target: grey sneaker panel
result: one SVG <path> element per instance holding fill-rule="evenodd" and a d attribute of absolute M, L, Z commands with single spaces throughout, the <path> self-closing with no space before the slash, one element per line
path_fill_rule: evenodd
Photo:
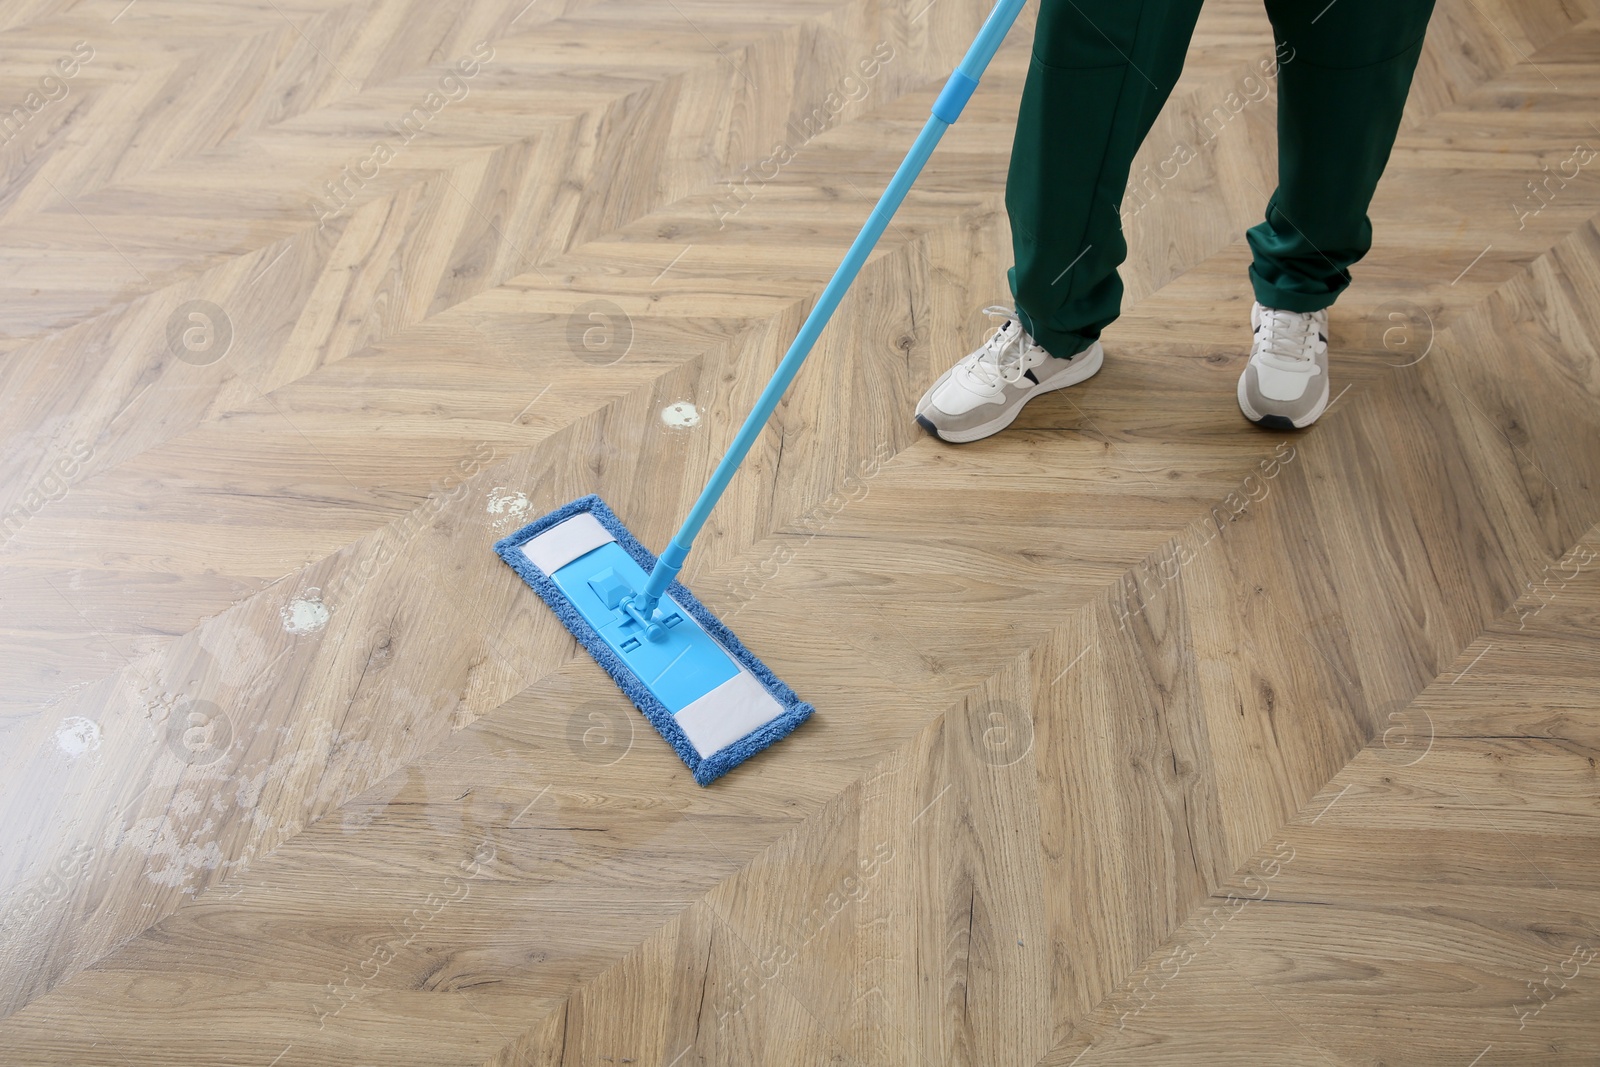
<path fill-rule="evenodd" d="M 1328 375 L 1328 356 L 1325 349 L 1314 356 L 1319 371 L 1301 397 L 1290 401 L 1276 400 L 1264 396 L 1260 388 L 1255 365 L 1247 365 L 1241 377 L 1239 387 L 1239 403 L 1244 414 L 1253 422 L 1260 424 L 1270 420 L 1274 423 L 1285 419 L 1296 428 L 1308 427 L 1320 415 L 1327 405 L 1330 389 Z"/>

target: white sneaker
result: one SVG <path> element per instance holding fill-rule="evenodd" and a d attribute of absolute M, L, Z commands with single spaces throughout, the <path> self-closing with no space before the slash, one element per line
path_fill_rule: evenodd
<path fill-rule="evenodd" d="M 1330 391 L 1328 373 L 1327 310 L 1305 313 L 1268 308 L 1256 301 L 1252 310 L 1253 344 L 1251 357 L 1236 386 L 1239 406 L 1246 418 L 1264 428 L 1283 430 L 1303 428 L 1312 424 L 1327 407 Z"/>
<path fill-rule="evenodd" d="M 916 406 L 916 421 L 933 436 L 950 443 L 968 443 L 994 434 L 1011 424 L 1028 401 L 1039 395 L 1079 383 L 1094 375 L 1103 363 L 1103 351 L 1099 342 L 1069 358 L 1055 358 L 1035 342 L 1007 307 L 995 306 L 984 309 L 986 314 L 1006 319 L 984 343 L 933 382 Z"/>

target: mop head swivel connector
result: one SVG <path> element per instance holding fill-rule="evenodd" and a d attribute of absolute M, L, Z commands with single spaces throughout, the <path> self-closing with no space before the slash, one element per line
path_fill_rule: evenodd
<path fill-rule="evenodd" d="M 624 526 L 598 496 L 590 495 L 572 502 L 495 543 L 495 551 L 531 586 L 687 764 L 702 787 L 792 731 L 813 712 L 680 583 L 674 581 L 647 616 L 639 603 L 655 558 Z"/>

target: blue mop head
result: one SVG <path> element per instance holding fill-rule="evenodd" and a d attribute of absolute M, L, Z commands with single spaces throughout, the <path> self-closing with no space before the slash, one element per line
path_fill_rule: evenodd
<path fill-rule="evenodd" d="M 814 712 L 679 582 L 671 584 L 658 609 L 671 628 L 661 641 L 649 642 L 615 605 L 617 592 L 640 589 L 656 559 L 595 494 L 573 501 L 494 544 L 497 554 L 531 586 L 686 763 L 702 787 L 787 735 Z M 689 615 L 687 620 L 672 612 L 674 606 Z"/>

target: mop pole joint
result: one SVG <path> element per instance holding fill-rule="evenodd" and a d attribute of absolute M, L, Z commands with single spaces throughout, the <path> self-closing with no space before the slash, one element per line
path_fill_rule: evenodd
<path fill-rule="evenodd" d="M 952 73 L 932 107 L 932 114 L 948 125 L 956 122 L 968 101 L 978 86 L 978 80 L 958 69 Z"/>

